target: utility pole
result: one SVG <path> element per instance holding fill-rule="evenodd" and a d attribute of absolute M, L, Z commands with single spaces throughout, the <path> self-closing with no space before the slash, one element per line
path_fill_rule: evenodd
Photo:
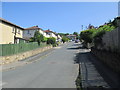
<path fill-rule="evenodd" d="M 83 29 L 83 25 L 81 25 L 82 31 Z"/>

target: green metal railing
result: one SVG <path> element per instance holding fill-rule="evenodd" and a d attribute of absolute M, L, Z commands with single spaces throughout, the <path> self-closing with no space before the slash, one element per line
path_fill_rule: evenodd
<path fill-rule="evenodd" d="M 0 56 L 4 56 L 17 54 L 22 52 L 26 52 L 27 51 L 32 50 L 46 46 L 48 45 L 45 43 L 41 43 L 39 46 L 37 42 L 33 42 L 31 43 L 27 43 L 13 44 L 1 44 L 0 47 Z"/>

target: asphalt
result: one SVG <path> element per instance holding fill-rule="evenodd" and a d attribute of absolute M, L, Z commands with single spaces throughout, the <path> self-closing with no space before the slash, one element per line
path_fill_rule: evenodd
<path fill-rule="evenodd" d="M 115 88 L 115 89 L 120 86 L 119 83 L 119 75 L 114 72 L 104 64 L 96 57 L 90 53 L 90 49 L 86 49 L 81 47 L 83 46 L 79 43 L 70 42 L 59 46 L 47 51 L 34 56 L 26 59 L 19 62 L 16 62 L 10 65 L 6 66 L 4 66 L 4 70 L 2 73 L 2 84 L 0 84 L 3 88 L 76 88 L 76 80 L 78 76 L 79 72 L 80 73 L 82 86 L 80 86 L 84 88 L 89 87 L 93 88 L 96 87 L 111 88 Z M 80 68 L 79 66 L 80 64 Z"/>
<path fill-rule="evenodd" d="M 79 49 L 70 49 L 78 46 L 73 44 L 75 43 L 74 42 L 70 42 L 58 47 L 54 48 L 55 49 L 46 54 L 42 55 L 44 57 L 39 57 L 39 55 L 34 58 L 28 60 L 24 60 L 20 62 L 31 62 L 31 63 L 24 65 L 20 66 L 22 67 L 17 67 L 17 66 L 13 69 L 6 70 L 2 72 L 2 87 L 5 88 L 76 88 L 75 82 L 78 74 L 78 64 L 74 64 L 74 58 L 76 55 L 77 52 L 78 54 Z"/>
<path fill-rule="evenodd" d="M 14 69 L 21 66 L 35 62 L 43 58 L 48 55 L 53 51 L 55 50 L 55 48 L 51 48 L 53 49 L 50 49 L 40 53 L 33 56 L 31 56 L 25 59 L 17 61 L 15 61 L 11 63 L 2 65 L 2 68 L 1 66 L 0 71 L 8 71 L 10 69 Z"/>

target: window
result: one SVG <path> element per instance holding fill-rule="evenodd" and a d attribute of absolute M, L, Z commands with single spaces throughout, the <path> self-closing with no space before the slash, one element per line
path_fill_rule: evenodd
<path fill-rule="evenodd" d="M 20 29 L 18 29 L 18 34 L 20 34 Z"/>
<path fill-rule="evenodd" d="M 12 33 L 16 32 L 15 31 L 15 28 L 13 27 Z"/>

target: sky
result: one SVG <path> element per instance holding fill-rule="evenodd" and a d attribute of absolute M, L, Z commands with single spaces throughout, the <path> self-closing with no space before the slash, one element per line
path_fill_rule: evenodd
<path fill-rule="evenodd" d="M 113 19 L 118 16 L 118 3 L 116 2 L 2 2 L 2 18 L 3 18 L 11 22 L 24 28 L 32 27 L 33 26 L 37 25 L 44 30 L 50 29 L 51 30 L 58 33 L 71 33 L 76 32 L 80 33 L 81 30 L 82 32 L 82 27 L 81 27 L 83 24 L 83 28 L 85 31 L 85 27 L 91 24 L 95 26 L 103 25 L 106 22 Z"/>

